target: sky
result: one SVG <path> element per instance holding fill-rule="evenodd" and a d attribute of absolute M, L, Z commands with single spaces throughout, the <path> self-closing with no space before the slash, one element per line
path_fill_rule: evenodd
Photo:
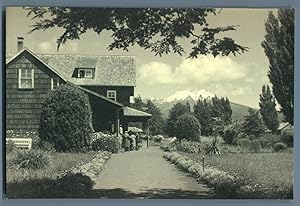
<path fill-rule="evenodd" d="M 28 34 L 34 21 L 27 17 L 27 11 L 20 7 L 12 7 L 6 9 L 6 54 L 15 54 L 17 51 L 17 36 L 24 36 L 24 46 L 36 53 L 45 54 L 53 54 L 57 53 L 66 54 L 84 54 L 107 55 L 131 55 L 135 56 L 137 77 L 136 81 L 135 96 L 139 95 L 143 98 L 151 98 L 155 97 L 164 98 L 171 95 L 177 91 L 184 90 L 189 90 L 194 91 L 204 89 L 219 96 L 227 97 L 233 102 L 253 107 L 258 108 L 259 96 L 263 84 L 270 84 L 267 76 L 268 68 L 268 60 L 261 46 L 265 33 L 265 24 L 269 12 L 272 11 L 276 14 L 276 10 L 266 9 L 222 9 L 218 15 L 208 17 L 208 22 L 212 26 L 239 25 L 236 31 L 226 32 L 226 36 L 233 38 L 239 44 L 249 47 L 249 51 L 241 55 L 224 57 L 200 56 L 196 59 L 187 59 L 187 54 L 180 55 L 170 54 L 159 57 L 149 51 L 136 46 L 130 48 L 128 52 L 121 50 L 108 51 L 107 47 L 111 42 L 110 33 L 106 32 L 98 35 L 91 30 L 81 36 L 80 40 L 75 40 L 69 41 L 57 51 L 56 46 L 56 39 L 61 35 L 63 30 L 59 28 L 55 28 L 44 31 L 38 31 Z M 190 40 L 180 41 L 188 53 L 190 46 Z"/>

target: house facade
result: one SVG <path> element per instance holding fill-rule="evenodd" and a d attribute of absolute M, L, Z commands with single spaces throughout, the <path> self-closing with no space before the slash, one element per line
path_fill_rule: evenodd
<path fill-rule="evenodd" d="M 40 115 L 43 102 L 47 97 L 49 92 L 63 84 L 71 84 L 85 92 L 89 98 L 92 110 L 94 130 L 119 134 L 121 124 L 124 131 L 128 130 L 128 125 L 132 122 L 143 122 L 150 118 L 150 114 L 130 108 L 130 98 L 134 96 L 134 90 L 136 81 L 135 60 L 133 56 L 112 56 L 78 55 L 46 54 L 36 54 L 28 49 L 24 49 L 18 44 L 19 52 L 15 56 L 6 58 L 6 99 L 6 130 L 21 131 L 37 131 L 39 127 Z"/>

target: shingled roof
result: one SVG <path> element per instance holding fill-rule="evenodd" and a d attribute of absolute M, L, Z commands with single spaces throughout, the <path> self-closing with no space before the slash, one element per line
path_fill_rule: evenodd
<path fill-rule="evenodd" d="M 88 85 L 123 86 L 136 86 L 135 58 L 132 56 L 108 56 L 86 55 L 57 54 L 35 54 L 37 57 L 68 81 L 77 85 Z M 93 79 L 89 79 L 72 77 L 75 68 L 95 68 L 95 74 Z M 11 59 L 9 54 L 6 63 Z"/>

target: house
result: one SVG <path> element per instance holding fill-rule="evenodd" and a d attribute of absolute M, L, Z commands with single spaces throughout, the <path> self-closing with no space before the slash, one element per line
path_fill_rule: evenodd
<path fill-rule="evenodd" d="M 93 126 L 96 131 L 105 131 L 119 134 L 121 124 L 124 131 L 128 130 L 128 126 L 132 122 L 144 122 L 152 116 L 150 114 L 130 108 L 130 100 L 134 93 L 134 89 L 136 85 L 135 59 L 131 56 L 107 56 L 85 55 L 45 54 L 36 54 L 26 48 L 23 48 L 23 38 L 18 37 L 18 48 L 19 52 L 13 57 L 8 56 L 6 63 L 6 130 L 21 131 L 34 131 L 38 130 L 42 104 L 47 97 L 50 91 L 63 84 L 72 84 L 82 90 L 88 95 L 92 109 L 93 121 Z"/>

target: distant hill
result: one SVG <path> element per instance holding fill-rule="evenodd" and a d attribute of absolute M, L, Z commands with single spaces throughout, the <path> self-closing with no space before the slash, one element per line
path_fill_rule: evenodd
<path fill-rule="evenodd" d="M 163 118 L 167 118 L 169 113 L 169 111 L 172 107 L 173 105 L 179 102 L 188 102 L 193 106 L 199 98 L 205 98 L 203 99 L 210 98 L 216 96 L 216 95 L 207 91 L 203 89 L 202 90 L 196 91 L 185 90 L 176 92 L 170 96 L 163 99 L 159 98 L 153 98 L 151 99 L 156 106 L 161 110 L 163 117 Z M 232 110 L 232 120 L 243 120 L 244 118 L 248 113 L 248 111 L 249 107 L 244 105 L 239 104 L 232 102 L 230 102 Z"/>

